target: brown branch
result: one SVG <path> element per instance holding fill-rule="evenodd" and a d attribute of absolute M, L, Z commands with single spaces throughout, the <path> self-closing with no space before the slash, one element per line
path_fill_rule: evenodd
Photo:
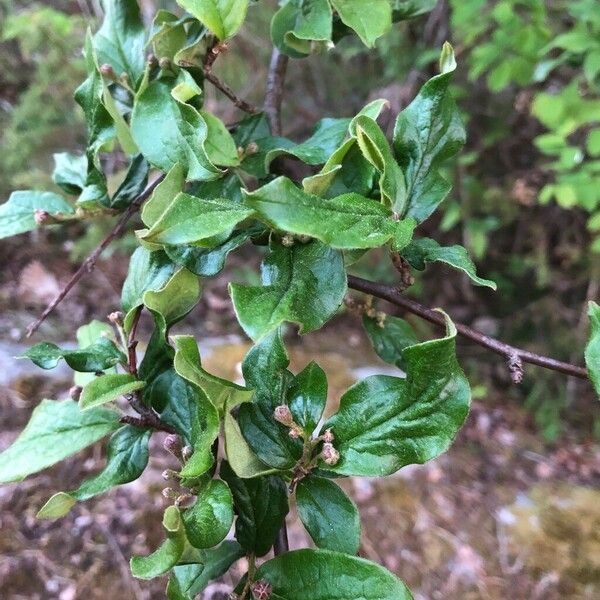
<path fill-rule="evenodd" d="M 165 175 L 161 175 L 149 185 L 128 207 L 123 213 L 119 220 L 110 232 L 87 258 L 83 262 L 67 283 L 46 308 L 37 320 L 30 324 L 27 328 L 26 337 L 30 337 L 40 326 L 51 313 L 62 301 L 73 287 L 78 283 L 81 278 L 93 270 L 98 259 L 101 254 L 110 244 L 117 237 L 122 234 L 129 219 L 137 212 L 144 201 L 149 197 L 160 182 L 164 179 Z"/>
<path fill-rule="evenodd" d="M 281 108 L 283 96 L 284 84 L 289 58 L 287 55 L 283 54 L 275 47 L 272 52 L 270 64 L 267 79 L 266 94 L 264 108 L 273 135 L 281 135 L 282 131 L 281 118 Z"/>
<path fill-rule="evenodd" d="M 155 417 L 148 417 L 145 415 L 138 417 L 127 415 L 120 417 L 120 423 L 131 425 L 139 428 L 152 429 L 159 431 L 163 431 L 167 433 L 174 434 L 178 433 L 173 428 L 161 421 L 156 413 L 152 413 Z"/>
<path fill-rule="evenodd" d="M 533 353 L 510 345 L 490 337 L 475 329 L 463 324 L 454 322 L 459 334 L 484 347 L 504 357 L 507 361 L 514 382 L 519 383 L 522 378 L 522 363 L 530 363 L 551 370 L 582 379 L 588 379 L 588 374 L 585 368 Z M 349 288 L 383 299 L 441 327 L 445 326 L 445 318 L 440 312 L 432 310 L 415 301 L 404 296 L 392 286 L 372 282 L 349 274 L 348 279 Z"/>
<path fill-rule="evenodd" d="M 230 99 L 237 108 L 249 114 L 255 114 L 260 111 L 254 106 L 248 102 L 238 97 L 231 88 L 212 73 L 209 69 L 205 69 L 204 76 L 209 81 L 226 96 Z"/>

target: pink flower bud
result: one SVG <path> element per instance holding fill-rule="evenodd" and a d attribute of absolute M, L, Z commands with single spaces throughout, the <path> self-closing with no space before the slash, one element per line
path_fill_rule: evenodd
<path fill-rule="evenodd" d="M 185 461 L 189 460 L 191 457 L 193 453 L 193 449 L 191 446 L 187 445 L 182 449 L 182 456 Z"/>
<path fill-rule="evenodd" d="M 40 209 L 35 209 L 34 214 L 34 219 L 37 225 L 42 225 L 49 220 L 50 216 L 50 214 L 48 211 Z"/>
<path fill-rule="evenodd" d="M 103 63 L 99 68 L 101 74 L 106 77 L 114 77 L 115 75 L 114 71 L 111 65 L 107 63 Z"/>
<path fill-rule="evenodd" d="M 323 435 L 323 438 L 324 442 L 328 443 L 332 443 L 335 439 L 335 437 L 331 429 L 327 429 Z"/>
<path fill-rule="evenodd" d="M 272 594 L 272 587 L 267 581 L 263 580 L 259 580 L 252 585 L 251 590 L 256 600 L 269 600 Z"/>
<path fill-rule="evenodd" d="M 123 325 L 124 313 L 120 311 L 114 311 L 108 315 L 108 320 L 116 325 Z"/>
<path fill-rule="evenodd" d="M 70 388 L 69 393 L 70 398 L 75 401 L 78 401 L 82 392 L 82 387 L 80 386 L 74 386 Z"/>
<path fill-rule="evenodd" d="M 280 405 L 275 408 L 273 416 L 275 420 L 284 425 L 289 427 L 294 424 L 292 413 L 287 405 Z"/>
<path fill-rule="evenodd" d="M 178 435 L 174 434 L 169 434 L 164 438 L 163 446 L 166 450 L 179 459 L 181 458 L 181 454 L 182 450 L 181 441 Z"/>
<path fill-rule="evenodd" d="M 339 461 L 340 457 L 339 453 L 330 442 L 324 442 L 322 452 L 321 454 L 324 462 L 331 466 L 336 465 Z"/>

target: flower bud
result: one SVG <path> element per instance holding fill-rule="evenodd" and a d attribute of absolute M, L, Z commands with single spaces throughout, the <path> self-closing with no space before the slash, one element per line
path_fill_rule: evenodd
<path fill-rule="evenodd" d="M 165 469 L 161 474 L 163 479 L 167 481 L 175 479 L 178 477 L 178 473 L 175 471 L 171 469 Z"/>
<path fill-rule="evenodd" d="M 293 416 L 288 406 L 286 405 L 278 405 L 274 410 L 273 416 L 275 420 L 284 425 L 290 427 L 294 424 Z"/>
<path fill-rule="evenodd" d="M 147 63 L 152 67 L 156 66 L 158 63 L 158 61 L 155 55 L 151 53 L 147 55 Z"/>
<path fill-rule="evenodd" d="M 193 453 L 193 449 L 191 446 L 187 445 L 182 449 L 182 456 L 184 461 L 186 461 L 190 459 Z"/>
<path fill-rule="evenodd" d="M 302 435 L 302 431 L 297 426 L 293 426 L 290 430 L 288 434 L 290 438 L 295 439 L 299 439 Z"/>
<path fill-rule="evenodd" d="M 48 211 L 40 209 L 35 209 L 34 212 L 34 219 L 37 225 L 42 225 L 49 220 L 50 216 L 50 214 Z"/>
<path fill-rule="evenodd" d="M 259 150 L 258 144 L 255 142 L 251 142 L 246 146 L 245 151 L 245 155 L 248 156 L 256 154 Z"/>
<path fill-rule="evenodd" d="M 112 323 L 116 325 L 123 325 L 124 313 L 120 311 L 114 311 L 108 315 L 108 320 Z"/>
<path fill-rule="evenodd" d="M 327 429 L 323 435 L 323 439 L 325 443 L 331 443 L 334 441 L 335 437 L 331 429 Z"/>
<path fill-rule="evenodd" d="M 177 507 L 180 507 L 185 504 L 184 509 L 194 498 L 193 494 L 185 493 L 178 496 L 173 504 Z"/>
<path fill-rule="evenodd" d="M 253 595 L 256 600 L 269 600 L 272 594 L 272 586 L 265 580 L 259 580 L 252 585 L 251 590 Z"/>
<path fill-rule="evenodd" d="M 170 434 L 165 437 L 163 444 L 163 447 L 174 456 L 181 460 L 181 454 L 182 450 L 181 441 L 178 435 L 174 434 Z"/>
<path fill-rule="evenodd" d="M 164 70 L 169 69 L 170 69 L 171 65 L 171 60 L 167 57 L 161 57 L 158 62 L 160 68 Z"/>
<path fill-rule="evenodd" d="M 170 487 L 167 487 L 162 490 L 162 494 L 164 498 L 168 499 L 172 499 L 176 498 L 180 495 L 177 491 Z"/>
<path fill-rule="evenodd" d="M 72 386 L 69 391 L 69 396 L 72 400 L 77 401 L 79 400 L 83 388 L 80 386 Z"/>
<path fill-rule="evenodd" d="M 115 74 L 113 68 L 110 64 L 106 63 L 103 63 L 99 68 L 101 74 L 106 77 L 110 78 L 114 78 Z"/>
<path fill-rule="evenodd" d="M 339 461 L 340 457 L 339 453 L 330 442 L 324 442 L 323 447 L 321 455 L 325 463 L 331 466 L 336 465 Z"/>

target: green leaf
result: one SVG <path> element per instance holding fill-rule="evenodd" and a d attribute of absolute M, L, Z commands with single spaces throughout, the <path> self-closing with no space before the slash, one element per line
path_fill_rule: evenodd
<path fill-rule="evenodd" d="M 82 410 L 85 410 L 102 405 L 115 400 L 122 396 L 144 387 L 146 382 L 137 380 L 134 375 L 126 374 L 118 374 L 108 374 L 98 377 L 91 381 L 84 387 L 79 400 L 79 405 Z"/>
<path fill-rule="evenodd" d="M 182 47 L 186 45 L 187 37 L 185 26 L 185 19 L 181 19 L 176 15 L 166 10 L 161 9 L 157 11 L 152 24 L 152 30 L 149 42 L 152 46 L 154 55 L 160 58 L 165 57 L 174 62 L 177 53 Z"/>
<path fill-rule="evenodd" d="M 114 342 L 115 340 L 115 334 L 113 328 L 106 323 L 96 320 L 92 321 L 79 327 L 76 332 L 76 337 L 79 349 L 83 349 L 95 343 L 101 338 L 106 338 Z M 74 377 L 74 384 L 80 386 L 84 386 L 96 377 L 95 372 L 75 372 Z M 104 373 L 116 373 L 116 368 L 104 369 Z"/>
<path fill-rule="evenodd" d="M 285 350 L 280 328 L 268 334 L 248 352 L 242 364 L 242 370 L 246 385 L 255 391 L 254 402 L 241 404 L 239 412 L 238 422 L 242 433 L 250 448 L 265 465 L 277 469 L 291 469 L 302 455 L 302 444 L 297 440 L 292 440 L 289 436 L 289 429 L 274 420 L 273 413 L 275 407 L 285 403 L 288 389 L 293 378 L 292 374 L 287 370 L 289 359 Z"/>
<path fill-rule="evenodd" d="M 288 552 L 264 563 L 258 570 L 255 577 L 257 581 L 263 579 L 270 583 L 273 589 L 271 597 L 275 600 L 360 600 L 412 600 L 412 596 L 402 581 L 382 567 L 367 560 L 328 550 L 318 550 L 305 549 Z M 299 582 L 313 582 L 307 585 L 299 585 Z"/>
<path fill-rule="evenodd" d="M 136 87 L 144 71 L 145 63 L 145 33 L 137 0 L 104 0 L 102 4 L 104 9 L 104 19 L 101 27 L 94 37 L 94 46 L 100 64 L 110 64 L 118 77 L 124 72 L 128 77 L 132 87 Z"/>
<path fill-rule="evenodd" d="M 145 157 L 150 163 L 164 172 L 168 172 L 175 164 L 180 163 L 187 173 L 187 180 L 210 180 L 218 178 L 222 172 L 210 162 L 204 146 L 209 133 L 208 125 L 196 109 L 186 103 L 177 101 L 171 94 L 171 85 L 164 80 L 155 80 L 136 99 L 131 120 L 131 129 L 134 140 Z"/>
<path fill-rule="evenodd" d="M 40 368 L 48 370 L 56 367 L 61 358 L 75 371 L 86 372 L 94 372 L 103 371 L 127 360 L 124 355 L 109 338 L 99 337 L 97 341 L 83 349 L 65 350 L 52 343 L 42 342 L 33 346 L 17 358 L 28 358 Z"/>
<path fill-rule="evenodd" d="M 152 227 L 169 206 L 177 195 L 183 188 L 185 181 L 185 175 L 183 167 L 177 162 L 166 175 L 163 181 L 156 187 L 151 196 L 143 205 L 141 213 L 142 220 L 147 227 Z"/>
<path fill-rule="evenodd" d="M 236 475 L 229 465 L 224 462 L 220 468 L 220 477 L 226 481 L 233 495 L 234 507 L 237 517 L 235 527 L 235 536 L 245 551 L 259 557 L 267 554 L 273 545 L 289 511 L 286 485 L 280 477 L 274 476 L 259 477 L 251 479 L 242 479 Z"/>
<path fill-rule="evenodd" d="M 393 22 L 397 22 L 405 20 L 431 12 L 436 5 L 438 0 L 391 0 Z"/>
<path fill-rule="evenodd" d="M 376 319 L 365 316 L 363 318 L 363 324 L 376 353 L 381 359 L 388 363 L 396 366 L 405 371 L 406 367 L 403 357 L 403 352 L 405 348 L 419 343 L 419 340 L 412 327 L 403 319 L 396 317 L 387 315 L 381 327 Z"/>
<path fill-rule="evenodd" d="M 155 243 L 172 245 L 196 243 L 223 234 L 229 235 L 234 226 L 253 214 L 253 210 L 226 199 L 204 199 L 184 193 L 179 193 L 142 239 Z"/>
<path fill-rule="evenodd" d="M 494 290 L 498 289 L 495 282 L 478 277 L 476 273 L 476 268 L 466 249 L 462 246 L 458 245 L 442 247 L 435 240 L 428 238 L 421 238 L 414 240 L 402 250 L 402 256 L 409 262 L 411 266 L 419 270 L 424 270 L 427 263 L 436 261 L 445 263 L 464 272 L 477 285 L 488 287 Z"/>
<path fill-rule="evenodd" d="M 392 21 L 392 14 L 389 0 L 330 0 L 333 7 L 338 13 L 343 23 L 355 31 L 363 42 L 368 47 L 373 47 L 376 40 L 391 29 Z"/>
<path fill-rule="evenodd" d="M 142 155 L 137 155 L 132 160 L 125 178 L 113 196 L 110 201 L 110 208 L 117 209 L 122 209 L 128 207 L 145 189 L 148 179 L 149 165 Z"/>
<path fill-rule="evenodd" d="M 409 106 L 398 115 L 394 132 L 394 148 L 398 162 L 405 173 L 407 198 L 405 216 L 411 216 L 421 222 L 428 218 L 449 193 L 451 186 L 438 171 L 442 163 L 456 154 L 465 143 L 465 132 L 458 110 L 449 90 L 452 74 L 452 70 L 431 78 L 422 88 L 419 93 Z"/>
<path fill-rule="evenodd" d="M 78 156 L 67 152 L 53 154 L 55 166 L 52 176 L 53 181 L 68 194 L 77 195 L 82 191 L 86 184 L 87 166 L 87 159 L 85 155 Z"/>
<path fill-rule="evenodd" d="M 395 160 L 388 142 L 383 132 L 373 119 L 365 115 L 360 115 L 354 121 L 357 142 L 364 156 L 377 170 L 380 174 L 380 180 L 379 184 L 381 197 L 386 205 L 399 215 L 403 213 L 406 194 L 404 176 Z"/>
<path fill-rule="evenodd" d="M 595 390 L 600 396 L 600 306 L 595 302 L 591 301 L 588 305 L 588 315 L 590 322 L 590 335 L 588 343 L 585 350 L 585 361 L 590 379 Z"/>
<path fill-rule="evenodd" d="M 343 301 L 347 288 L 346 275 L 341 252 L 331 249 L 316 240 L 305 244 L 297 243 L 290 247 L 272 242 L 271 253 L 262 264 L 262 286 L 245 286 L 238 284 L 230 284 L 230 291 L 234 307 L 239 321 L 245 332 L 255 341 L 285 321 L 299 323 L 301 335 L 318 329 L 333 316 Z"/>
<path fill-rule="evenodd" d="M 369 377 L 351 387 L 341 398 L 339 411 L 325 423 L 324 428 L 331 428 L 335 436 L 334 444 L 340 455 L 340 460 L 335 466 L 321 465 L 326 469 L 343 475 L 376 476 L 388 475 L 409 464 L 421 464 L 436 457 L 448 449 L 463 423 L 468 412 L 470 400 L 470 388 L 455 356 L 456 329 L 448 318 L 448 333 L 446 337 L 410 346 L 402 351 L 407 373 L 407 379 L 378 375 Z"/>
<path fill-rule="evenodd" d="M 59 518 L 67 514 L 77 501 L 83 501 L 101 494 L 116 486 L 126 484 L 139 478 L 147 466 L 149 456 L 148 445 L 152 431 L 127 425 L 114 433 L 109 442 L 107 452 L 107 463 L 103 470 L 85 481 L 75 490 L 67 493 L 61 492 L 53 495 L 38 512 L 37 518 L 44 519 L 52 519 Z"/>
<path fill-rule="evenodd" d="M 395 248 L 401 249 L 410 241 L 415 224 L 414 220 L 408 219 L 397 221 L 393 219 L 392 212 L 378 202 L 353 193 L 347 194 L 328 200 L 307 193 L 296 187 L 290 179 L 280 177 L 253 192 L 245 192 L 245 203 L 257 211 L 258 215 L 273 227 L 295 234 L 312 236 L 335 248 L 346 249 L 378 247 L 391 240 Z"/>
<path fill-rule="evenodd" d="M 147 556 L 134 556 L 130 561 L 130 565 L 131 571 L 134 577 L 144 579 L 151 579 L 160 576 L 168 571 L 177 564 L 184 551 L 186 542 L 186 537 L 180 514 L 179 509 L 174 506 L 169 506 L 165 511 L 163 518 L 163 526 L 166 531 L 167 537 L 160 547 L 151 554 Z"/>
<path fill-rule="evenodd" d="M 178 4 L 190 13 L 206 26 L 219 40 L 224 40 L 235 35 L 245 20 L 249 0 L 177 0 Z"/>
<path fill-rule="evenodd" d="M 184 512 L 183 519 L 188 540 L 195 548 L 209 548 L 215 546 L 225 538 L 233 522 L 233 501 L 231 492 L 225 481 L 213 479 L 198 493 L 196 503 Z"/>
<path fill-rule="evenodd" d="M 338 485 L 330 480 L 318 477 L 310 476 L 301 480 L 296 489 L 296 496 L 298 515 L 313 540 L 318 547 L 354 555 L 358 552 L 360 541 L 360 518 L 357 507 Z"/>
<path fill-rule="evenodd" d="M 224 123 L 217 117 L 211 113 L 206 111 L 201 111 L 200 114 L 207 124 L 208 130 L 205 148 L 208 157 L 212 164 L 230 167 L 238 166 L 240 162 L 236 145 L 232 137 Z"/>
<path fill-rule="evenodd" d="M 81 412 L 76 402 L 69 400 L 61 401 L 43 400 L 34 410 L 26 427 L 12 445 L 0 454 L 0 483 L 5 483 L 22 480 L 27 476 L 42 470 L 76 453 L 97 441 L 120 426 L 119 415 L 115 412 L 100 408 Z"/>
<path fill-rule="evenodd" d="M 305 432 L 309 435 L 315 430 L 320 420 L 326 405 L 328 385 L 326 375 L 320 366 L 313 361 L 306 366 L 294 379 L 287 393 L 287 400 L 295 422 L 303 428 Z"/>
<path fill-rule="evenodd" d="M 206 277 L 212 277 L 222 271 L 229 253 L 240 247 L 253 237 L 263 234 L 267 231 L 263 225 L 259 224 L 242 230 L 235 230 L 226 241 L 213 248 L 205 248 L 193 245 L 164 246 L 164 250 L 172 261 L 199 276 Z"/>
<path fill-rule="evenodd" d="M 208 585 L 211 580 L 218 579 L 228 571 L 232 564 L 244 555 L 244 551 L 236 541 L 226 540 L 216 548 L 200 551 L 201 564 L 180 565 L 175 567 L 169 580 L 166 592 L 168 600 L 194 600 Z"/>
<path fill-rule="evenodd" d="M 59 195 L 49 192 L 25 191 L 15 191 L 4 204 L 0 205 L 0 239 L 34 230 L 38 227 L 35 218 L 35 210 L 47 211 L 51 216 L 64 215 L 74 215 L 74 210 L 70 204 Z"/>

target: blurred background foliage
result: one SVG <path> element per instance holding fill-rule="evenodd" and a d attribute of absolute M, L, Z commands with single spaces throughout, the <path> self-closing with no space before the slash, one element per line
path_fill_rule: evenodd
<path fill-rule="evenodd" d="M 598 296 L 600 269 L 600 12 L 597 0 L 445 0 L 420 2 L 434 10 L 395 28 L 370 52 L 354 37 L 346 37 L 332 51 L 290 64 L 283 117 L 285 136 L 302 140 L 322 116 L 353 116 L 369 98 L 386 97 L 391 105 L 381 124 L 390 128 L 396 113 L 409 102 L 420 85 L 433 73 L 441 44 L 448 38 L 456 49 L 459 66 L 454 90 L 469 130 L 467 148 L 447 171 L 455 186 L 440 216 L 427 222 L 422 233 L 467 246 L 477 261 L 481 273 L 498 281 L 498 293 L 473 288 L 456 275 L 439 278 L 439 271 L 419 277 L 412 291 L 431 305 L 447 307 L 453 316 L 517 344 L 581 364 L 587 325 L 585 303 Z M 81 50 L 86 27 L 97 25 L 101 12 L 98 0 L 52 0 L 44 2 L 0 0 L 0 195 L 4 200 L 14 188 L 51 188 L 52 152 L 81 151 L 85 134 L 82 117 L 72 99 L 72 92 L 84 77 Z M 518 389 L 510 386 L 504 366 L 475 347 L 462 349 L 478 396 L 486 397 L 491 387 L 529 407 L 541 432 L 550 440 L 560 437 L 566 420 L 585 437 L 600 434 L 600 424 L 589 417 L 594 399 L 585 385 L 539 369 Z M 253 5 L 247 22 L 217 66 L 215 71 L 242 96 L 260 105 L 270 50 L 268 29 L 276 1 L 262 0 Z M 74 227 L 71 260 L 79 260 L 105 231 L 100 221 L 85 229 Z M 208 87 L 205 102 L 228 123 L 240 118 L 234 107 Z M 375 255 L 360 266 L 371 278 L 394 281 L 388 262 Z M 177 10 L 174 2 L 141 0 L 143 12 L 149 19 L 157 7 Z"/>

